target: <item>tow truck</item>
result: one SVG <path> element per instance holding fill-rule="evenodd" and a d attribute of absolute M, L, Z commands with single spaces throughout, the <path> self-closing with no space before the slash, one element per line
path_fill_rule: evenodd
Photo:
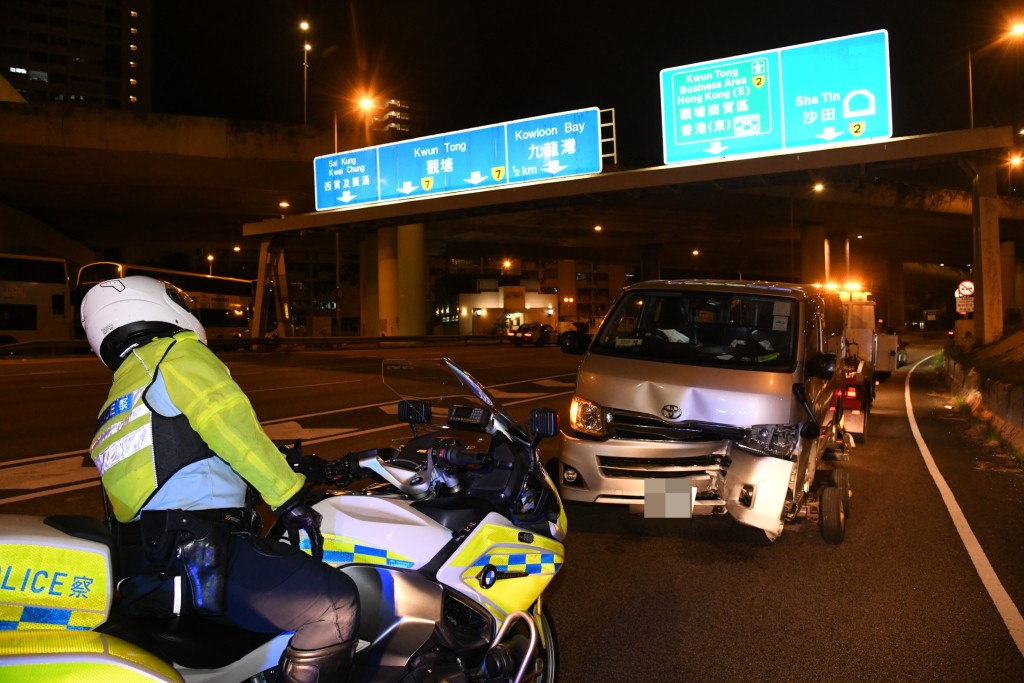
<path fill-rule="evenodd" d="M 899 366 L 900 342 L 895 332 L 876 332 L 875 302 L 870 292 L 864 291 L 859 284 L 850 283 L 837 288 L 843 303 L 846 341 L 845 364 L 846 385 L 842 392 L 843 430 L 852 436 L 855 442 L 862 443 L 866 440 L 869 413 L 875 394 L 875 384 L 887 380 Z"/>

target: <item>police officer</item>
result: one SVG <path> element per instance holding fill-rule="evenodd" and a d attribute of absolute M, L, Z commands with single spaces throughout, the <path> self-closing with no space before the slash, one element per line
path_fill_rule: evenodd
<path fill-rule="evenodd" d="M 282 657 L 281 680 L 303 682 L 345 680 L 354 651 L 359 617 L 358 594 L 350 578 L 318 560 L 322 552 L 319 514 L 305 504 L 302 475 L 296 473 L 263 431 L 248 400 L 223 363 L 207 348 L 205 330 L 190 310 L 192 299 L 176 286 L 149 277 L 131 276 L 102 282 L 88 291 L 81 304 L 81 321 L 91 348 L 115 376 L 90 449 L 124 542 L 121 555 L 130 575 L 119 584 L 126 610 L 141 614 L 221 614 L 247 630 L 270 633 L 295 631 Z M 246 523 L 248 483 L 262 495 L 290 534 L 307 533 L 315 558 L 291 545 L 263 538 Z"/>

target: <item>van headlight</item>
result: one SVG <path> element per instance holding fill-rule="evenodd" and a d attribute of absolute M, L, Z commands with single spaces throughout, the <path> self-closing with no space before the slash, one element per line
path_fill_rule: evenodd
<path fill-rule="evenodd" d="M 570 405 L 569 416 L 570 427 L 576 432 L 590 436 L 597 437 L 605 437 L 605 426 L 604 411 L 601 406 L 582 398 L 578 395 L 574 395 Z"/>
<path fill-rule="evenodd" d="M 782 458 L 789 458 L 797 448 L 799 440 L 799 424 L 763 424 L 752 426 L 749 434 L 738 442 L 738 446 L 746 450 L 759 454 Z"/>

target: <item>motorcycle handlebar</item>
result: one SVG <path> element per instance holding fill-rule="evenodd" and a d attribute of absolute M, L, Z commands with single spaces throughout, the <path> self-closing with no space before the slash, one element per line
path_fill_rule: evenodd
<path fill-rule="evenodd" d="M 479 451 L 470 449 L 460 444 L 455 439 L 438 439 L 434 449 L 435 460 L 450 466 L 463 469 L 477 467 L 487 463 L 487 454 Z"/>

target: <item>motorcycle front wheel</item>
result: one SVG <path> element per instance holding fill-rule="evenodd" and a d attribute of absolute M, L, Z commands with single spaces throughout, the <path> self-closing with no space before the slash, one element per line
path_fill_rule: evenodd
<path fill-rule="evenodd" d="M 538 642 L 537 651 L 535 655 L 533 667 L 527 670 L 524 680 L 530 681 L 534 683 L 556 683 L 558 679 L 559 667 L 559 659 L 557 633 L 548 607 L 545 603 L 542 608 L 539 628 L 544 635 L 543 642 Z"/>

